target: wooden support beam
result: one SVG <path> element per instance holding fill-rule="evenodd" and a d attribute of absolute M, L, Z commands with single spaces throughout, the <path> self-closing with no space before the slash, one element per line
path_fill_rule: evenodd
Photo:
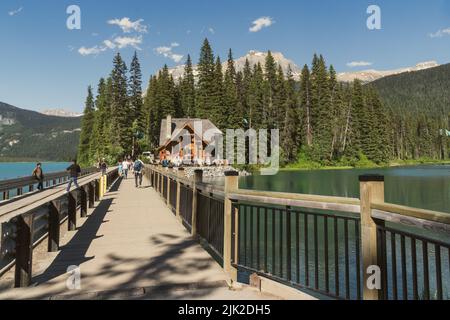
<path fill-rule="evenodd" d="M 87 195 L 86 186 L 82 186 L 79 190 L 80 194 L 81 206 L 81 217 L 87 217 L 88 212 L 88 208 Z"/>
<path fill-rule="evenodd" d="M 176 216 L 181 222 L 182 220 L 182 218 L 180 212 L 180 205 L 181 199 L 180 195 L 181 191 L 181 184 L 179 179 L 176 179 L 177 186 L 177 190 L 176 207 Z M 184 174 L 184 168 L 178 168 L 177 173 L 177 177 L 183 176 Z"/>
<path fill-rule="evenodd" d="M 361 213 L 361 247 L 363 271 L 363 300 L 377 300 L 381 298 L 384 287 L 380 290 L 373 289 L 369 289 L 366 282 L 371 274 L 367 273 L 369 266 L 377 266 L 381 268 L 380 261 L 378 261 L 377 242 L 377 222 L 372 218 L 372 214 L 371 202 L 384 202 L 384 177 L 379 175 L 367 175 L 359 177 L 360 185 Z"/>
<path fill-rule="evenodd" d="M 68 194 L 68 230 L 71 231 L 75 231 L 76 229 L 77 222 L 76 207 L 76 197 L 73 192 L 69 193 Z"/>
<path fill-rule="evenodd" d="M 197 200 L 198 191 L 196 187 L 196 184 L 202 183 L 203 177 L 203 171 L 201 170 L 195 170 L 194 173 L 193 193 L 192 202 L 192 209 L 191 234 L 192 236 L 196 236 L 197 232 L 197 210 L 198 198 Z"/>
<path fill-rule="evenodd" d="M 49 222 L 48 231 L 48 252 L 55 252 L 59 251 L 60 231 L 60 218 L 61 202 L 56 200 L 49 203 L 49 215 L 48 224 Z"/>
<path fill-rule="evenodd" d="M 238 183 L 239 173 L 235 171 L 229 171 L 225 173 L 225 186 L 224 221 L 224 238 L 223 261 L 223 266 L 224 270 L 230 278 L 231 282 L 237 282 L 237 270 L 232 265 L 232 252 L 233 254 L 232 246 L 234 245 L 233 240 L 236 241 L 235 237 L 233 235 L 233 222 L 236 222 L 237 216 L 235 216 L 233 220 L 233 214 L 232 210 L 233 206 L 233 200 L 226 195 L 233 192 L 239 189 Z M 236 254 L 236 250 L 234 253 Z"/>
<path fill-rule="evenodd" d="M 88 207 L 90 208 L 94 208 L 95 204 L 95 184 L 91 182 L 91 183 L 88 184 Z"/>
<path fill-rule="evenodd" d="M 96 179 L 94 185 L 95 183 L 95 201 L 99 201 L 100 199 L 100 180 L 98 179 Z"/>
<path fill-rule="evenodd" d="M 31 284 L 32 274 L 32 267 L 33 245 L 33 214 L 25 214 L 17 217 L 16 225 L 17 229 L 16 246 L 16 254 L 15 277 L 15 287 L 26 287 Z"/>

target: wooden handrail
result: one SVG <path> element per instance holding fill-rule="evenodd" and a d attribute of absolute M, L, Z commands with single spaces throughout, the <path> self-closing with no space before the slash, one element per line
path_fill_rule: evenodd
<path fill-rule="evenodd" d="M 432 222 L 437 222 L 450 225 L 450 214 L 448 213 L 433 211 L 429 210 L 410 207 L 382 202 L 371 202 L 371 208 L 381 211 L 397 214 L 408 217 L 424 220 Z"/>

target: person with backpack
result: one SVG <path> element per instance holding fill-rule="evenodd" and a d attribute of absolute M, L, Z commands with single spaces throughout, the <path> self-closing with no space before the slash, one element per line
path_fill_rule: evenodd
<path fill-rule="evenodd" d="M 77 181 L 78 177 L 81 172 L 81 168 L 80 167 L 77 163 L 77 161 L 75 158 L 72 162 L 72 164 L 66 169 L 69 173 L 69 182 L 67 186 L 66 192 L 69 192 L 72 184 L 73 182 L 75 186 L 77 188 L 79 188 L 78 182 Z"/>
<path fill-rule="evenodd" d="M 35 168 L 32 173 L 32 175 L 38 182 L 37 189 L 40 191 L 44 190 L 43 189 L 44 173 L 43 175 L 42 164 L 38 162 Z"/>
<path fill-rule="evenodd" d="M 102 157 L 102 160 L 100 164 L 100 169 L 103 176 L 106 175 L 107 169 L 107 164 L 104 157 L 103 159 Z"/>
<path fill-rule="evenodd" d="M 133 168 L 134 173 L 135 177 L 135 184 L 136 188 L 140 187 L 142 186 L 143 172 L 144 163 L 138 158 L 134 161 Z"/>

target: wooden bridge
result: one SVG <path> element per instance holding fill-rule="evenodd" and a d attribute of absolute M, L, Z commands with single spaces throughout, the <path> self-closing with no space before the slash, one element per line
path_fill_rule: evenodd
<path fill-rule="evenodd" d="M 239 189 L 237 174 L 228 172 L 224 187 L 204 183 L 200 169 L 189 180 L 182 171 L 146 165 L 143 188 L 135 188 L 134 179 L 122 180 L 115 169 L 111 169 L 104 176 L 89 169 L 79 181 L 80 189 L 65 193 L 65 174 L 52 176 L 45 192 L 35 192 L 29 181 L 3 186 L 4 201 L 0 206 L 1 245 L 0 284 L 0 299 L 277 299 L 284 298 L 307 299 L 450 299 L 450 214 L 441 213 L 384 203 L 384 182 L 381 176 L 361 176 L 361 198 L 357 199 L 256 191 Z M 373 289 L 365 285 L 371 274 L 365 272 L 372 266 L 380 266 L 381 287 Z"/>

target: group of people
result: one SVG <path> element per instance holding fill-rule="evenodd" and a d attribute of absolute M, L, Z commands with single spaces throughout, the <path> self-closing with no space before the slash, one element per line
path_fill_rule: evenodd
<path fill-rule="evenodd" d="M 74 159 L 69 167 L 66 168 L 66 170 L 69 174 L 69 179 L 68 184 L 65 192 L 69 192 L 72 185 L 73 183 L 77 189 L 78 187 L 79 189 L 78 182 L 78 176 L 80 175 L 81 171 L 81 167 L 78 165 L 76 160 Z M 37 189 L 41 192 L 44 188 L 43 184 L 44 182 L 44 172 L 42 167 L 42 163 L 38 162 L 32 173 L 32 177 L 37 181 Z"/>
<path fill-rule="evenodd" d="M 138 158 L 134 158 L 128 157 L 118 162 L 119 174 L 123 179 L 128 179 L 128 175 L 129 173 L 133 173 L 135 178 L 135 187 L 137 188 L 142 186 L 144 163 Z"/>
<path fill-rule="evenodd" d="M 127 180 L 129 171 L 130 172 L 134 173 L 135 179 L 135 184 L 136 188 L 140 187 L 142 186 L 144 163 L 138 158 L 131 159 L 131 157 L 129 157 L 119 162 L 119 175 Z M 81 173 L 81 168 L 78 163 L 76 159 L 74 159 L 69 167 L 65 168 L 69 175 L 68 183 L 66 188 L 66 192 L 69 192 L 73 184 L 78 190 L 79 186 L 78 183 L 78 178 Z M 32 177 L 37 181 L 37 189 L 41 192 L 44 188 L 44 172 L 42 167 L 42 163 L 38 162 L 32 173 Z M 98 168 L 102 175 L 106 175 L 108 166 L 104 158 L 98 162 Z"/>

